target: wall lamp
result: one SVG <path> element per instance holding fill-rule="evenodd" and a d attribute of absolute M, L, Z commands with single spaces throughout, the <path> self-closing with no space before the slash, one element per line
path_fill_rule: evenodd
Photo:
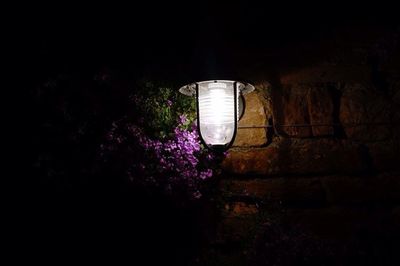
<path fill-rule="evenodd" d="M 209 148 L 216 151 L 225 151 L 233 144 L 237 130 L 237 123 L 244 111 L 244 106 L 243 95 L 254 91 L 254 86 L 248 83 L 230 80 L 208 80 L 192 83 L 184 86 L 179 89 L 180 92 L 188 96 L 195 96 L 197 104 L 197 121 L 200 138 L 204 145 Z"/>

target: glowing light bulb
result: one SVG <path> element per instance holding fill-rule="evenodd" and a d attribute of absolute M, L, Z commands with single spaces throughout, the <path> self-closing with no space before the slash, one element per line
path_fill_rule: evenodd
<path fill-rule="evenodd" d="M 189 96 L 195 96 L 197 100 L 198 128 L 201 138 L 208 147 L 219 151 L 228 149 L 233 143 L 237 128 L 237 122 L 239 119 L 239 95 L 248 93 L 254 90 L 254 86 L 250 84 L 237 81 L 227 80 L 210 80 L 208 81 L 204 81 L 192 83 L 184 86 L 180 88 L 180 92 Z"/>
<path fill-rule="evenodd" d="M 237 97 L 236 89 L 234 87 L 234 82 L 230 81 L 216 82 L 212 81 L 210 82 L 203 82 L 199 83 L 198 98 L 199 96 L 199 106 L 200 132 L 205 142 L 211 145 L 225 145 L 229 143 L 233 137 L 233 135 L 235 124 L 235 119 L 237 119 L 237 115 L 235 116 L 235 97 Z"/>

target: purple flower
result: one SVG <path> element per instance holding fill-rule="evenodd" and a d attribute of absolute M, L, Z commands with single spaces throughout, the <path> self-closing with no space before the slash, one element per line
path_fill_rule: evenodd
<path fill-rule="evenodd" d="M 213 173 L 212 169 L 207 169 L 207 170 L 200 173 L 200 178 L 203 180 L 211 177 Z"/>
<path fill-rule="evenodd" d="M 110 143 L 102 146 L 102 152 L 118 151 L 118 147 L 126 151 L 126 147 L 131 153 L 131 166 L 127 172 L 129 177 L 136 182 L 141 182 L 157 186 L 163 185 L 167 191 L 181 190 L 182 185 L 192 198 L 198 199 L 202 196 L 199 190 L 201 182 L 212 177 L 214 173 L 212 169 L 215 164 L 217 157 L 208 151 L 201 148 L 199 135 L 195 123 L 188 127 L 181 127 L 190 121 L 184 113 L 178 117 L 178 125 L 171 130 L 173 134 L 161 139 L 152 138 L 146 134 L 142 127 L 131 123 L 126 124 L 121 127 L 121 124 L 113 123 L 113 127 L 106 136 L 106 140 Z M 167 105 L 172 104 L 172 101 L 167 100 Z"/>
<path fill-rule="evenodd" d="M 184 114 L 183 114 L 179 116 L 179 120 L 178 120 L 180 124 L 185 124 L 188 120 L 187 121 L 187 116 Z"/>
<path fill-rule="evenodd" d="M 196 199 L 197 199 L 201 198 L 202 194 L 198 191 L 196 191 L 193 193 L 193 197 Z"/>

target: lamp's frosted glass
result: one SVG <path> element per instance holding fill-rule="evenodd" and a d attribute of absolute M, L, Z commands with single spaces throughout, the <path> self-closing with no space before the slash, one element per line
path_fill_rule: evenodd
<path fill-rule="evenodd" d="M 230 143 L 234 135 L 235 127 L 235 97 L 237 98 L 238 94 L 235 95 L 234 81 L 207 81 L 205 82 L 200 82 L 198 91 L 200 130 L 203 139 L 207 145 L 226 145 Z"/>

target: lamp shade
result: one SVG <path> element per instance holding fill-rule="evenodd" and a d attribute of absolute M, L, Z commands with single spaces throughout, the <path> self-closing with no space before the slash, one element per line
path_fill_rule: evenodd
<path fill-rule="evenodd" d="M 237 123 L 239 119 L 239 102 L 241 93 L 246 93 L 255 89 L 252 85 L 230 80 L 210 80 L 208 81 L 202 81 L 183 86 L 180 90 L 181 93 L 192 96 L 196 96 L 197 106 L 197 119 L 199 134 L 204 144 L 208 147 L 215 150 L 226 150 L 231 146 L 235 138 L 237 127 Z"/>

